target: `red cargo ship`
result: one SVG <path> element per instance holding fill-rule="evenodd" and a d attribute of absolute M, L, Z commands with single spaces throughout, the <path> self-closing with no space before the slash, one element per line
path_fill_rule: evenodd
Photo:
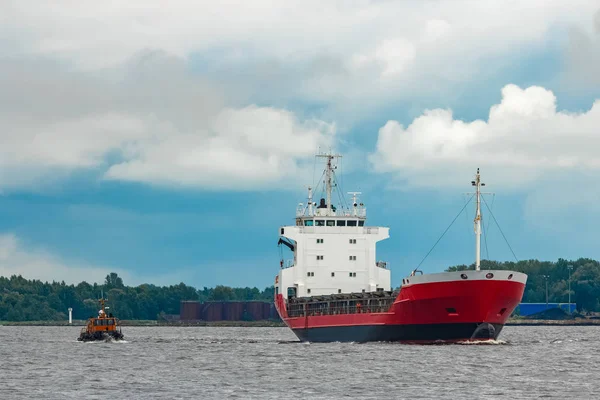
<path fill-rule="evenodd" d="M 318 204 L 313 202 L 313 188 L 308 188 L 308 203 L 298 205 L 295 225 L 281 227 L 279 245 L 284 245 L 292 251 L 294 257 L 285 263 L 282 256 L 280 273 L 275 277 L 275 305 L 280 316 L 301 341 L 320 342 L 347 341 L 359 342 L 378 341 L 393 341 L 421 343 L 476 341 L 497 339 L 506 321 L 522 298 L 527 278 L 524 273 L 502 270 L 480 270 L 481 198 L 481 181 L 478 169 L 473 185 L 477 204 L 475 221 L 476 251 L 475 270 L 426 274 L 416 270 L 403 280 L 400 289 L 391 291 L 389 263 L 376 260 L 376 242 L 389 238 L 389 227 L 365 227 L 366 209 L 363 203 L 358 203 L 359 192 L 351 192 L 352 202 L 347 206 L 342 204 L 337 208 L 332 205 L 332 189 L 335 185 L 335 162 L 341 155 L 319 154 L 327 163 L 324 173 L 323 189 L 327 195 Z"/>

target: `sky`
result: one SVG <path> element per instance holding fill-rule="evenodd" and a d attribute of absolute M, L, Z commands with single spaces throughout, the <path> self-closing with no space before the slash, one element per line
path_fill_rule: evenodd
<path fill-rule="evenodd" d="M 306 200 L 306 189 L 322 171 L 313 154 L 326 149 L 342 153 L 340 191 L 359 191 L 367 209 L 367 226 L 390 226 L 390 238 L 378 244 L 377 258 L 390 263 L 394 285 L 419 264 L 424 272 L 439 272 L 452 265 L 474 262 L 473 206 L 469 205 L 426 259 L 422 260 L 466 203 L 477 167 L 490 194 L 484 197 L 498 225 L 484 206 L 483 257 L 499 261 L 591 257 L 599 260 L 600 189 L 600 4 L 596 1 L 360 1 L 193 1 L 189 0 L 108 2 L 8 0 L 0 3 L 0 275 L 70 282 L 102 282 L 108 272 L 117 272 L 128 285 L 185 283 L 197 287 L 224 285 L 263 288 L 272 284 L 281 256 L 277 243 L 279 226 L 293 224 L 297 204 Z"/>

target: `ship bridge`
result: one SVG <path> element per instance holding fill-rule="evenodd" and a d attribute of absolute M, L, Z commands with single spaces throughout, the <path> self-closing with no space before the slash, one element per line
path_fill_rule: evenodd
<path fill-rule="evenodd" d="M 289 248 L 293 255 L 285 261 L 282 256 L 280 272 L 277 277 L 275 286 L 277 294 L 282 294 L 284 298 L 359 292 L 390 291 L 391 287 L 389 264 L 376 258 L 376 243 L 389 237 L 389 227 L 366 227 L 366 206 L 357 198 L 362 192 L 349 192 L 351 199 L 350 205 L 337 207 L 331 201 L 335 175 L 333 161 L 338 155 L 325 154 L 320 156 L 327 158 L 327 166 L 323 174 L 326 197 L 319 199 L 319 203 L 313 202 L 313 189 L 308 187 L 308 202 L 299 204 L 296 210 L 295 225 L 279 227 L 279 243 Z"/>

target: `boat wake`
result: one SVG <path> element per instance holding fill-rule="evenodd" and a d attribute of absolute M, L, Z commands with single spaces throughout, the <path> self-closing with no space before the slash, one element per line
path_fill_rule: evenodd
<path fill-rule="evenodd" d="M 502 340 L 498 340 L 490 339 L 488 340 L 468 341 L 461 341 L 456 343 L 456 344 L 463 345 L 510 345 L 510 343 L 506 341 Z"/>
<path fill-rule="evenodd" d="M 102 340 L 86 341 L 77 341 L 78 343 L 93 344 L 113 343 L 129 343 L 129 341 L 125 340 L 119 340 L 112 338 L 107 338 Z"/>

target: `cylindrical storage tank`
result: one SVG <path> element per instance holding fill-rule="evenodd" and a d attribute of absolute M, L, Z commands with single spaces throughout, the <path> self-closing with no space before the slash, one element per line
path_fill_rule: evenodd
<path fill-rule="evenodd" d="M 245 303 L 245 310 L 244 314 L 247 320 L 248 319 L 254 321 L 262 320 L 262 302 L 252 301 L 250 301 Z"/>
<path fill-rule="evenodd" d="M 203 320 L 210 321 L 219 321 L 223 320 L 223 302 L 207 302 L 204 308 L 203 315 Z"/>
<path fill-rule="evenodd" d="M 200 315 L 200 303 L 196 301 L 180 301 L 180 320 L 195 320 L 199 319 Z"/>
<path fill-rule="evenodd" d="M 263 302 L 262 305 L 262 318 L 263 320 L 267 320 L 271 318 L 271 313 L 272 303 L 268 302 Z"/>
<path fill-rule="evenodd" d="M 271 319 L 279 321 L 281 320 L 279 315 L 275 307 L 274 303 L 270 303 L 270 312 L 269 319 Z"/>
<path fill-rule="evenodd" d="M 231 301 L 233 302 L 228 302 L 224 303 L 224 308 L 223 319 L 231 321 L 240 321 L 243 319 L 244 303 L 242 302 L 235 302 Z"/>

